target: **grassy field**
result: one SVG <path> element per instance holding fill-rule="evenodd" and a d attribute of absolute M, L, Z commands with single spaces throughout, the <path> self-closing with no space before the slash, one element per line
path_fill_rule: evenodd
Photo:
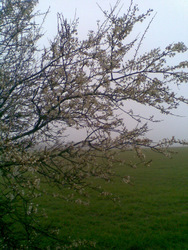
<path fill-rule="evenodd" d="M 85 206 L 60 200 L 55 200 L 51 197 L 45 197 L 42 203 L 47 209 L 47 211 L 57 226 L 61 227 L 60 236 L 67 241 L 72 240 L 85 240 L 95 242 L 96 249 L 130 249 L 134 250 L 139 249 L 188 249 L 188 148 L 177 148 L 178 154 L 174 155 L 172 159 L 165 158 L 164 156 L 146 151 L 146 154 L 153 159 L 153 164 L 149 167 L 142 167 L 135 169 L 123 166 L 116 166 L 117 173 L 124 175 L 129 175 L 133 178 L 134 185 L 128 185 L 120 181 L 104 184 L 107 190 L 119 196 L 121 202 L 113 203 L 112 201 L 103 199 L 96 194 L 91 195 L 89 206 Z M 132 152 L 128 152 L 121 156 L 127 158 L 132 157 Z M 84 249 L 83 245 L 82 247 L 73 249 Z M 91 249 L 95 247 L 89 247 L 86 249 Z"/>

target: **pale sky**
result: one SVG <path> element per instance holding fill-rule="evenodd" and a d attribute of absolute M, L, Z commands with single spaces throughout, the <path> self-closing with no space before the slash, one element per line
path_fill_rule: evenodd
<path fill-rule="evenodd" d="M 141 53 L 157 47 L 165 48 L 168 44 L 181 41 L 188 47 L 188 0 L 135 0 L 134 3 L 138 5 L 141 14 L 145 12 L 149 9 L 153 9 L 153 15 L 157 13 L 153 22 L 152 23 L 141 48 Z M 87 35 L 87 30 L 95 30 L 96 26 L 96 21 L 102 19 L 103 15 L 97 5 L 97 3 L 104 9 L 108 9 L 116 3 L 116 0 L 39 0 L 39 4 L 36 8 L 43 11 L 47 10 L 50 5 L 50 12 L 48 16 L 44 28 L 45 32 L 45 37 L 52 38 L 56 33 L 56 13 L 59 12 L 63 13 L 64 17 L 69 20 L 73 20 L 75 15 L 79 18 L 79 24 L 78 29 L 80 39 Z M 163 116 L 159 113 L 154 111 L 153 109 L 143 108 L 135 106 L 137 113 L 143 114 L 143 112 L 147 113 L 155 114 L 157 119 L 165 120 L 163 122 L 151 125 L 152 131 L 148 134 L 150 138 L 156 140 L 175 135 L 176 138 L 188 140 L 188 105 L 181 105 L 175 113 L 185 117 L 181 118 L 177 117 Z M 150 19 L 146 19 L 145 23 L 141 24 L 135 29 L 133 38 L 139 34 L 141 36 Z M 119 6 L 123 5 L 122 10 L 125 14 L 131 0 L 122 0 Z M 181 54 L 175 59 L 178 61 L 188 60 L 188 52 L 185 54 Z M 188 82 L 187 85 L 182 86 L 179 93 L 188 96 Z M 46 43 L 47 40 L 43 39 L 41 43 Z"/>

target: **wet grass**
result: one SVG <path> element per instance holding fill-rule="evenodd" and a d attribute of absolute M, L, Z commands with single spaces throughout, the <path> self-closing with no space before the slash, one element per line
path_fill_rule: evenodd
<path fill-rule="evenodd" d="M 77 240 L 85 240 L 95 242 L 96 249 L 166 249 L 188 249 L 188 148 L 177 148 L 178 154 L 173 155 L 172 159 L 165 158 L 164 156 L 146 151 L 146 155 L 153 160 L 153 164 L 149 167 L 142 167 L 135 169 L 119 165 L 115 166 L 116 172 L 122 175 L 129 175 L 133 178 L 134 185 L 128 185 L 118 180 L 111 183 L 104 184 L 105 188 L 110 192 L 117 194 L 120 198 L 120 202 L 113 203 L 112 201 L 100 198 L 95 192 L 91 195 L 89 207 L 78 204 L 68 202 L 48 196 L 44 197 L 39 206 L 45 207 L 49 215 L 49 220 L 52 220 L 56 226 L 61 228 L 59 236 L 66 241 Z M 133 158 L 132 152 L 127 152 L 120 157 L 127 158 Z M 71 249 L 86 249 L 82 246 L 83 247 Z M 92 249 L 95 247 L 87 247 L 87 249 Z"/>

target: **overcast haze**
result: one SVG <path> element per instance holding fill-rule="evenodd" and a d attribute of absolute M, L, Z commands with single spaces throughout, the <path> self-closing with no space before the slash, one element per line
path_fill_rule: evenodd
<path fill-rule="evenodd" d="M 149 9 L 153 9 L 153 16 L 156 14 L 144 41 L 141 48 L 140 53 L 150 50 L 157 47 L 165 48 L 168 44 L 181 41 L 188 47 L 188 0 L 135 0 L 134 3 L 137 4 L 140 10 L 140 14 L 145 12 Z M 56 33 L 56 13 L 59 12 L 63 13 L 64 17 L 69 20 L 73 20 L 75 15 L 79 18 L 79 25 L 78 29 L 80 38 L 84 38 L 87 34 L 87 30 L 95 30 L 96 26 L 96 20 L 100 20 L 104 17 L 97 5 L 97 3 L 104 9 L 108 9 L 116 3 L 116 1 L 112 0 L 39 0 L 39 4 L 37 8 L 43 11 L 47 10 L 50 5 L 50 12 L 48 16 L 44 27 L 45 37 L 52 38 Z M 137 113 L 155 114 L 157 119 L 165 120 L 163 122 L 155 124 L 151 124 L 152 131 L 148 134 L 152 139 L 157 140 L 166 137 L 170 137 L 174 135 L 180 139 L 188 139 L 188 105 L 183 104 L 178 108 L 180 109 L 174 111 L 174 113 L 183 117 L 181 118 L 173 116 L 163 116 L 152 109 L 145 108 L 134 105 L 136 109 Z M 146 19 L 145 23 L 138 25 L 133 34 L 133 38 L 138 35 L 141 36 L 150 19 Z M 125 14 L 131 0 L 122 0 L 119 6 L 123 5 L 122 10 Z M 179 61 L 188 60 L 188 52 L 177 56 L 175 63 Z M 178 93 L 188 96 L 188 84 L 182 86 Z M 41 43 L 47 44 L 47 40 L 46 38 L 41 41 Z"/>

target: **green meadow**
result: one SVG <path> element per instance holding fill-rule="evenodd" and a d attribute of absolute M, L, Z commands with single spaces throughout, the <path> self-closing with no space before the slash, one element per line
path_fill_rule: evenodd
<path fill-rule="evenodd" d="M 188 148 L 174 148 L 179 154 L 173 154 L 171 159 L 165 157 L 160 154 L 145 150 L 148 159 L 154 159 L 150 167 L 139 167 L 135 169 L 118 164 L 114 166 L 117 174 L 131 176 L 132 181 L 132 185 L 127 184 L 117 178 L 113 182 L 107 183 L 101 182 L 104 188 L 108 191 L 119 197 L 119 201 L 113 202 L 112 200 L 103 198 L 94 191 L 91 195 L 89 205 L 84 205 L 71 202 L 67 202 L 61 199 L 55 199 L 50 196 L 43 197 L 39 204 L 40 207 L 45 207 L 46 211 L 49 215 L 45 222 L 50 222 L 60 228 L 59 237 L 64 240 L 67 244 L 72 241 L 76 243 L 70 249 L 130 249 L 134 250 L 139 249 L 188 249 Z M 133 152 L 127 152 L 121 155 L 124 160 L 134 158 Z M 100 182 L 100 179 L 95 182 Z"/>

